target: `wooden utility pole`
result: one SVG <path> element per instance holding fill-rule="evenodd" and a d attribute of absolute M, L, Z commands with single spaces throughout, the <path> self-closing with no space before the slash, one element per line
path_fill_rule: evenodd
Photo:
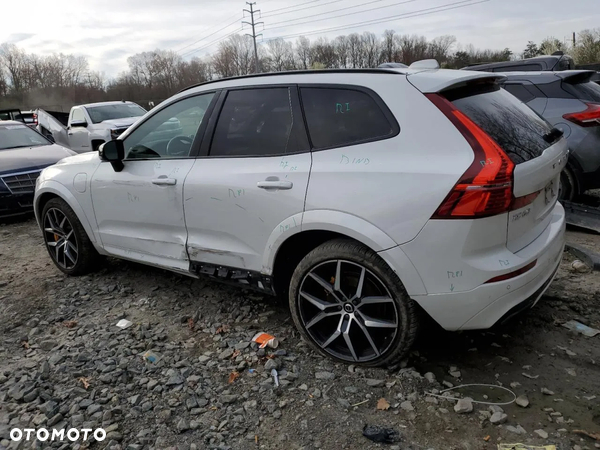
<path fill-rule="evenodd" d="M 245 34 L 252 37 L 254 45 L 255 65 L 255 70 L 257 74 L 260 70 L 259 69 L 259 64 L 257 48 L 256 38 L 263 34 L 256 34 L 255 28 L 257 25 L 264 24 L 264 22 L 255 22 L 254 14 L 259 13 L 261 10 L 254 10 L 253 7 L 257 2 L 246 2 L 250 8 L 249 10 L 245 9 L 242 11 L 250 13 L 251 21 L 252 22 L 244 21 L 242 23 L 250 25 L 252 28 L 252 34 Z"/>

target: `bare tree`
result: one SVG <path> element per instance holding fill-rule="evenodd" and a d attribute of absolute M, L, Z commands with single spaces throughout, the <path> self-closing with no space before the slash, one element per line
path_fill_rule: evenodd
<path fill-rule="evenodd" d="M 312 59 L 312 64 L 317 63 L 323 64 L 324 68 L 336 68 L 336 54 L 334 46 L 325 38 L 321 38 L 311 47 Z"/>
<path fill-rule="evenodd" d="M 296 44 L 296 56 L 298 60 L 298 67 L 305 70 L 309 68 L 311 63 L 311 47 L 310 40 L 303 36 L 302 36 L 297 39 Z"/>
<path fill-rule="evenodd" d="M 361 67 L 372 68 L 376 67 L 379 63 L 380 51 L 380 46 L 379 41 L 377 37 L 374 33 L 368 32 L 364 32 L 361 37 L 361 41 L 363 53 L 362 63 Z"/>
<path fill-rule="evenodd" d="M 271 60 L 271 70 L 278 72 L 282 71 L 291 70 L 295 68 L 293 47 L 292 43 L 284 41 L 283 39 L 280 38 L 273 40 L 268 42 L 269 55 Z"/>
<path fill-rule="evenodd" d="M 337 58 L 337 67 L 342 68 L 348 68 L 349 58 L 349 41 L 347 36 L 338 36 L 334 41 L 334 45 Z"/>
<path fill-rule="evenodd" d="M 584 30 L 579 33 L 577 37 L 577 44 L 573 50 L 574 56 L 578 64 L 588 64 L 600 62 L 600 28 L 596 29 L 590 30 Z"/>
<path fill-rule="evenodd" d="M 395 30 L 385 30 L 383 36 L 383 40 L 381 46 L 381 62 L 401 62 L 395 60 L 398 54 L 398 50 L 397 41 L 395 38 Z"/>

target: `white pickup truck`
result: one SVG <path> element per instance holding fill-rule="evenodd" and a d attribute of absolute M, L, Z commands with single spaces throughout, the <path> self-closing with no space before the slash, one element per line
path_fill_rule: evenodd
<path fill-rule="evenodd" d="M 144 108 L 132 102 L 122 101 L 113 101 L 74 106 L 69 113 L 50 111 L 40 109 L 36 110 L 38 121 L 37 130 L 45 136 L 57 143 L 79 153 L 97 150 L 102 143 L 114 140 L 147 112 Z M 166 136 L 171 135 L 175 136 L 181 134 L 181 125 L 176 118 L 164 124 L 163 129 L 158 131 Z"/>

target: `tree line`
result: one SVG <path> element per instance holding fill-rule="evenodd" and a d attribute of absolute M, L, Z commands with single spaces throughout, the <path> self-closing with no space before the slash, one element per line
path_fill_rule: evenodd
<path fill-rule="evenodd" d="M 116 77 L 108 79 L 101 73 L 90 69 L 86 57 L 60 54 L 42 56 L 26 52 L 13 44 L 0 44 L 0 107 L 67 109 L 74 104 L 110 100 L 133 100 L 147 107 L 169 97 L 182 88 L 213 79 L 251 74 L 255 71 L 253 41 L 249 36 L 233 35 L 219 43 L 216 51 L 208 57 L 186 59 L 172 50 L 157 50 L 135 54 L 127 59 L 128 68 Z M 600 29 L 578 32 L 575 45 L 550 37 L 538 44 L 530 40 L 521 55 L 515 55 L 507 48 L 501 50 L 477 49 L 472 45 L 461 46 L 454 36 L 445 35 L 429 40 L 423 36 L 399 34 L 392 30 L 386 30 L 381 36 L 368 32 L 338 36 L 334 39 L 320 38 L 313 41 L 301 36 L 294 43 L 280 39 L 273 39 L 260 44 L 258 54 L 260 72 L 273 72 L 304 69 L 352 68 L 373 68 L 384 62 L 399 62 L 410 64 L 418 60 L 433 58 L 439 61 L 442 67 L 456 69 L 480 62 L 495 62 L 536 56 L 561 51 L 572 55 L 578 64 L 600 63 Z"/>

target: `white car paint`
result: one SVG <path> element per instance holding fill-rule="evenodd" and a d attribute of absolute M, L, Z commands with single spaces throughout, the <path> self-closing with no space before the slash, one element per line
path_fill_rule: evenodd
<path fill-rule="evenodd" d="M 335 232 L 352 238 L 374 249 L 398 275 L 410 296 L 446 329 L 489 327 L 516 305 L 547 284 L 560 261 L 564 240 L 564 209 L 555 201 L 534 206 L 533 222 L 518 229 L 525 233 L 533 229 L 524 248 L 518 237 L 508 237 L 509 213 L 473 220 L 430 220 L 431 216 L 473 160 L 473 151 L 459 132 L 420 91 L 431 92 L 470 80 L 495 75 L 464 71 L 396 69 L 377 74 L 362 72 L 273 75 L 215 82 L 187 90 L 162 103 L 118 139 L 126 140 L 135 129 L 168 105 L 197 93 L 230 87 L 306 83 L 354 85 L 373 89 L 385 102 L 400 125 L 400 133 L 393 138 L 331 150 L 316 151 L 296 155 L 253 158 L 204 158 L 151 161 L 125 161 L 125 170 L 116 173 L 108 162 L 101 162 L 97 153 L 70 158 L 40 174 L 35 200 L 38 223 L 42 201 L 48 193 L 60 196 L 73 207 L 100 253 L 130 259 L 192 275 L 190 264 L 197 261 L 272 274 L 278 249 L 291 237 L 314 230 Z M 555 177 L 567 153 L 564 140 L 547 150 L 546 156 L 515 173 L 515 190 L 524 195 Z M 525 274 L 509 280 L 486 284 L 487 280 L 523 267 L 535 260 L 537 265 Z M 291 183 L 291 189 L 263 190 L 256 184 L 268 179 Z M 85 173 L 88 187 L 83 193 L 74 188 L 73 179 Z M 174 185 L 156 186 L 151 181 L 163 176 L 177 180 Z"/>

